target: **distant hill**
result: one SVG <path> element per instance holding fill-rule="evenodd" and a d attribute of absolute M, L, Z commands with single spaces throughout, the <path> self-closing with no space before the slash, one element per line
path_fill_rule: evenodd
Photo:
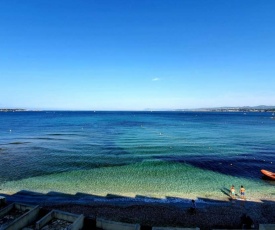
<path fill-rule="evenodd" d="M 240 106 L 230 107 L 218 107 L 216 108 L 223 109 L 237 108 L 242 109 L 275 109 L 275 106 L 268 106 L 264 105 L 261 105 L 257 106 L 244 106 L 238 107 Z"/>
<path fill-rule="evenodd" d="M 260 105 L 258 106 L 244 106 L 238 107 L 240 106 L 233 107 L 235 106 L 229 107 L 230 106 L 220 107 L 209 107 L 205 108 L 189 109 L 152 109 L 148 108 L 144 110 L 146 111 L 225 111 L 234 112 L 243 111 L 248 112 L 246 111 L 257 112 L 275 112 L 275 106 L 272 106 Z"/>
<path fill-rule="evenodd" d="M 0 112 L 17 112 L 26 111 L 28 110 L 18 108 L 12 109 L 4 108 L 0 108 Z"/>
<path fill-rule="evenodd" d="M 204 108 L 196 109 L 196 111 L 227 111 L 232 112 L 236 111 L 236 112 L 240 111 L 245 112 L 274 112 L 275 110 L 275 106 L 272 106 L 261 105 L 257 106 L 250 106 L 232 107 L 220 107 L 208 108 Z"/>

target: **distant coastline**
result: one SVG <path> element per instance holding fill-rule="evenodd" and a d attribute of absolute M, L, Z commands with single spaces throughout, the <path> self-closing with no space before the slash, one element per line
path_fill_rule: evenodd
<path fill-rule="evenodd" d="M 146 109 L 146 111 L 166 111 L 185 112 L 275 112 L 275 106 L 268 106 L 263 105 L 259 106 L 255 106 L 251 107 L 250 106 L 232 107 L 222 107 L 206 108 L 188 109 L 173 109 L 175 110 L 167 109 L 156 110 L 154 109 Z"/>
<path fill-rule="evenodd" d="M 33 112 L 37 111 L 38 112 L 43 110 L 32 110 L 24 109 L 16 108 L 12 109 L 4 108 L 0 108 L 0 112 Z"/>
<path fill-rule="evenodd" d="M 0 108 L 0 112 L 18 112 L 27 111 L 29 110 L 23 109 L 12 109 L 2 108 L 1 110 Z"/>
<path fill-rule="evenodd" d="M 275 112 L 275 106 L 271 107 L 262 108 L 254 107 L 231 107 L 213 108 L 205 108 L 199 109 L 187 110 L 190 111 L 194 111 L 217 112 Z"/>
<path fill-rule="evenodd" d="M 270 106 L 260 105 L 262 106 L 257 106 L 249 107 L 251 106 L 233 107 L 223 107 L 207 108 L 187 109 L 148 109 L 148 108 L 142 111 L 161 111 L 166 112 L 164 111 L 179 112 L 271 112 L 275 113 L 275 106 Z M 93 110 L 46 110 L 34 110 L 30 109 L 12 108 L 0 108 L 0 112 L 33 112 L 38 111 L 36 112 L 45 111 L 95 111 Z"/>

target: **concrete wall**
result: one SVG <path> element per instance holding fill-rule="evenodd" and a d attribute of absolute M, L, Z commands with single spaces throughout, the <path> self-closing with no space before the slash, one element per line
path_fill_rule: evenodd
<path fill-rule="evenodd" d="M 275 224 L 260 224 L 259 226 L 259 230 L 275 230 Z"/>
<path fill-rule="evenodd" d="M 99 218 L 96 221 L 96 227 L 105 230 L 140 230 L 140 225 L 138 224 L 133 224 L 118 222 L 107 220 Z"/>
<path fill-rule="evenodd" d="M 23 204 L 17 203 L 13 203 L 4 208 L 0 210 L 0 217 L 4 216 L 8 213 L 13 209 L 15 208 L 16 209 L 23 211 L 30 210 L 36 207 L 37 206 L 31 206 Z"/>
<path fill-rule="evenodd" d="M 72 225 L 70 230 L 78 230 L 83 228 L 84 224 L 84 215 L 79 215 L 79 216 L 74 222 Z"/>
<path fill-rule="evenodd" d="M 7 223 L 0 228 L 2 230 L 15 230 L 20 229 L 33 222 L 38 215 L 39 211 L 39 206 L 31 206 L 18 203 L 13 203 L 11 204 L 0 211 L 0 217 L 2 217 L 6 215 L 13 209 L 17 209 L 23 211 L 30 210 L 16 219 L 9 223 Z"/>
<path fill-rule="evenodd" d="M 34 222 L 37 218 L 39 214 L 39 206 L 36 206 L 36 207 L 32 209 L 18 218 L 16 219 L 11 223 L 7 226 L 2 229 L 9 230 L 15 230 L 20 229 Z"/>
<path fill-rule="evenodd" d="M 13 203 L 4 208 L 0 210 L 0 218 L 4 216 L 12 210 L 15 206 L 15 204 Z"/>
<path fill-rule="evenodd" d="M 45 216 L 43 218 L 36 222 L 36 229 L 40 229 L 53 219 L 55 218 L 58 219 L 64 220 L 72 224 L 67 228 L 70 230 L 77 230 L 82 229 L 84 222 L 84 216 L 82 215 L 78 215 L 61 211 L 57 210 L 53 210 Z"/>

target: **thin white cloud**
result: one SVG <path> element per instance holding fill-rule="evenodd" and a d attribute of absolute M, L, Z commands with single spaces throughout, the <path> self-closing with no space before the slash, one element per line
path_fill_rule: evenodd
<path fill-rule="evenodd" d="M 159 81 L 161 79 L 159 78 L 155 77 L 157 78 L 153 78 L 152 81 Z"/>

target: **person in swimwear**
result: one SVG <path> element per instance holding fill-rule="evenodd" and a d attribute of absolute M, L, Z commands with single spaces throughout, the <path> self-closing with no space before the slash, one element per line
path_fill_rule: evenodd
<path fill-rule="evenodd" d="M 230 189 L 230 194 L 232 199 L 235 199 L 235 189 L 233 184 Z"/>
<path fill-rule="evenodd" d="M 241 198 L 244 199 L 245 199 L 245 187 L 244 189 L 243 185 L 241 185 L 240 192 Z"/>

